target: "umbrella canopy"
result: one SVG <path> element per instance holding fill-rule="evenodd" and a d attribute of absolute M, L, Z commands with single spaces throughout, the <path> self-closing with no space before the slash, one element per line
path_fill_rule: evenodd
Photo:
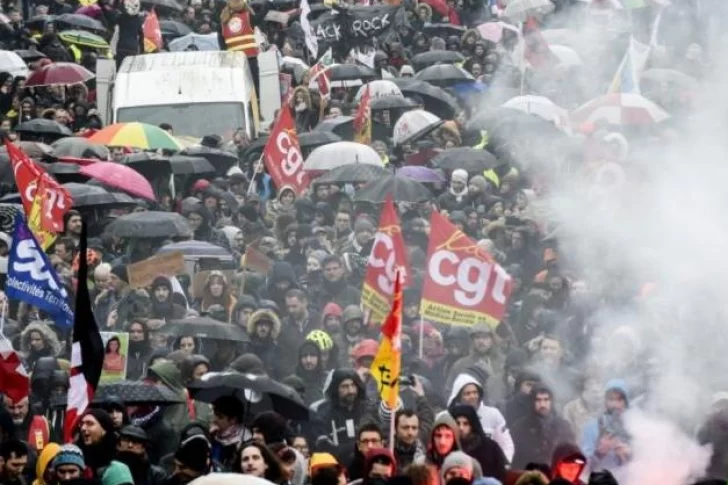
<path fill-rule="evenodd" d="M 20 141 L 15 144 L 20 147 L 29 157 L 34 159 L 39 160 L 48 156 L 52 153 L 52 147 L 44 143 L 31 141 Z M 4 150 L 7 152 L 7 149 Z"/>
<path fill-rule="evenodd" d="M 551 12 L 555 9 L 555 5 L 549 0 L 509 0 L 509 1 L 502 15 L 514 23 L 525 22 L 529 16 L 545 15 Z"/>
<path fill-rule="evenodd" d="M 469 147 L 457 147 L 444 150 L 432 159 L 431 163 L 436 167 L 447 170 L 463 169 L 472 174 L 482 174 L 483 171 L 497 167 L 499 163 L 495 156 L 485 150 L 477 149 Z"/>
<path fill-rule="evenodd" d="M 47 136 L 64 137 L 72 136 L 73 134 L 68 127 L 56 121 L 42 118 L 36 118 L 31 120 L 21 123 L 16 127 L 15 131 L 19 133 L 27 133 Z"/>
<path fill-rule="evenodd" d="M 502 40 L 504 31 L 510 31 L 517 36 L 520 32 L 518 28 L 505 22 L 499 21 L 495 21 L 493 22 L 487 22 L 479 25 L 475 28 L 483 39 L 496 44 Z"/>
<path fill-rule="evenodd" d="M 212 51 L 219 50 L 219 39 L 215 33 L 205 35 L 193 33 L 190 33 L 182 37 L 175 38 L 169 42 L 169 47 L 170 51 L 175 52 L 191 50 L 202 51 Z"/>
<path fill-rule="evenodd" d="M 547 98 L 542 96 L 526 95 L 514 97 L 502 105 L 503 107 L 522 111 L 529 114 L 533 114 L 553 123 L 559 127 L 566 128 L 569 124 L 568 111 L 560 107 Z"/>
<path fill-rule="evenodd" d="M 44 53 L 36 50 L 16 50 L 14 51 L 25 63 L 30 62 L 34 62 L 47 57 Z"/>
<path fill-rule="evenodd" d="M 99 49 L 106 49 L 110 48 L 109 43 L 101 36 L 81 30 L 68 30 L 59 33 L 58 36 L 62 41 L 86 47 L 89 47 Z"/>
<path fill-rule="evenodd" d="M 174 0 L 142 0 L 140 4 L 156 7 L 160 7 L 172 10 L 178 12 L 184 11 L 184 7 Z"/>
<path fill-rule="evenodd" d="M 374 149 L 367 145 L 346 141 L 341 141 L 317 147 L 309 156 L 304 163 L 304 170 L 318 172 L 328 171 L 341 166 L 353 164 L 367 164 L 379 166 L 383 165 L 381 158 Z"/>
<path fill-rule="evenodd" d="M 397 78 L 392 81 L 400 87 L 402 94 L 406 97 L 417 97 L 421 99 L 426 110 L 444 119 L 453 119 L 460 109 L 456 99 L 444 90 L 427 82 L 414 79 L 415 78 Z"/>
<path fill-rule="evenodd" d="M 413 141 L 426 135 L 440 126 L 444 122 L 440 118 L 429 112 L 421 109 L 406 112 L 399 118 L 395 124 L 393 131 L 393 140 L 395 145 L 401 145 Z"/>
<path fill-rule="evenodd" d="M 109 186 L 118 188 L 126 192 L 152 201 L 156 200 L 154 192 L 149 182 L 142 175 L 126 165 L 110 162 L 98 162 L 81 167 L 79 172 L 84 175 L 97 180 Z"/>
<path fill-rule="evenodd" d="M 68 137 L 57 140 L 51 144 L 52 151 L 51 156 L 58 158 L 92 159 L 103 160 L 110 160 L 110 152 L 106 146 L 89 142 L 88 139 L 81 137 Z"/>
<path fill-rule="evenodd" d="M 413 109 L 417 106 L 414 101 L 400 96 L 383 96 L 371 101 L 370 107 L 372 110 L 391 109 Z"/>
<path fill-rule="evenodd" d="M 341 166 L 327 172 L 313 181 L 315 184 L 330 183 L 351 183 L 353 184 L 366 183 L 389 172 L 385 167 L 375 165 L 363 164 L 354 164 Z"/>
<path fill-rule="evenodd" d="M 188 26 L 185 23 L 173 20 L 160 20 L 159 23 L 161 32 L 164 37 L 174 38 L 183 37 L 187 35 L 192 33 L 192 29 Z"/>
<path fill-rule="evenodd" d="M 567 67 L 575 67 L 583 65 L 583 61 L 577 52 L 570 47 L 556 44 L 552 44 L 548 46 L 551 52 L 557 59 L 560 65 Z"/>
<path fill-rule="evenodd" d="M 616 125 L 647 125 L 659 123 L 669 118 L 669 114 L 656 104 L 640 95 L 629 93 L 617 93 L 600 96 L 588 102 L 571 113 L 571 124 L 593 123 L 599 121 L 605 121 L 609 124 Z"/>
<path fill-rule="evenodd" d="M 385 96 L 402 96 L 402 93 L 398 86 L 393 82 L 389 80 L 376 80 L 370 82 L 365 85 L 360 87 L 355 97 L 355 102 L 359 102 L 367 86 L 369 85 L 370 99 L 374 99 Z"/>
<path fill-rule="evenodd" d="M 350 116 L 339 116 L 337 117 L 323 120 L 314 128 L 313 132 L 325 132 L 332 133 L 345 140 L 349 140 L 353 139 L 354 135 L 353 123 L 354 117 Z M 380 139 L 389 137 L 391 134 L 391 129 L 375 119 L 372 122 L 372 135 L 373 139 Z M 304 136 L 303 132 L 300 136 Z"/>
<path fill-rule="evenodd" d="M 137 380 L 133 381 L 124 380 L 111 383 L 100 384 L 96 390 L 92 403 L 97 404 L 102 404 L 110 401 L 112 398 L 117 399 L 122 398 L 125 405 L 135 405 L 152 404 L 157 405 L 183 403 L 185 399 L 165 386 Z"/>
<path fill-rule="evenodd" d="M 176 337 L 187 336 L 191 336 L 202 339 L 220 340 L 224 340 L 236 342 L 250 342 L 250 338 L 242 328 L 236 325 L 232 325 L 218 321 L 208 317 L 195 317 L 182 320 L 171 320 L 168 325 L 162 327 L 161 332 L 166 333 Z"/>
<path fill-rule="evenodd" d="M 191 237 L 193 232 L 186 218 L 180 214 L 172 212 L 150 211 L 137 212 L 121 216 L 106 226 L 105 232 L 111 236 L 142 239 L 147 238 L 160 238 Z"/>
<path fill-rule="evenodd" d="M 192 146 L 184 149 L 180 154 L 182 155 L 198 157 L 204 158 L 209 161 L 220 175 L 225 175 L 230 168 L 238 163 L 238 160 L 236 155 L 230 152 L 216 148 L 212 148 L 205 146 Z"/>
<path fill-rule="evenodd" d="M 105 33 L 106 29 L 101 22 L 86 15 L 80 14 L 72 14 L 63 14 L 55 18 L 55 23 L 60 26 L 66 25 L 75 28 L 84 29 L 98 32 Z"/>
<path fill-rule="evenodd" d="M 415 69 L 418 71 L 430 66 L 438 64 L 453 64 L 462 62 L 466 59 L 462 54 L 456 51 L 438 50 L 420 53 L 412 57 L 411 61 Z"/>
<path fill-rule="evenodd" d="M 158 250 L 156 254 L 159 255 L 180 251 L 186 256 L 205 257 L 217 258 L 231 260 L 233 255 L 227 250 L 219 246 L 203 241 L 192 241 L 184 241 L 165 245 Z"/>
<path fill-rule="evenodd" d="M 412 166 L 404 166 L 396 170 L 396 175 L 422 183 L 440 183 L 445 182 L 445 179 L 441 173 L 428 167 L 410 165 Z"/>
<path fill-rule="evenodd" d="M 16 215 L 25 213 L 24 212 L 22 204 L 4 203 L 0 203 L 0 231 L 11 235 L 14 229 Z"/>
<path fill-rule="evenodd" d="M 28 78 L 26 82 L 26 87 L 49 86 L 60 86 L 84 83 L 95 77 L 95 75 L 82 66 L 78 64 L 67 62 L 59 62 L 46 65 L 34 71 Z"/>
<path fill-rule="evenodd" d="M 125 147 L 132 147 L 147 150 L 167 149 L 168 150 L 180 150 L 183 148 L 176 139 L 167 132 L 153 125 L 137 122 L 131 122 L 129 123 L 119 123 L 108 126 L 97 132 L 87 140 L 91 143 L 95 143 L 108 146 Z"/>
<path fill-rule="evenodd" d="M 108 192 L 105 188 L 99 186 L 79 183 L 68 183 L 63 185 L 69 192 L 73 200 L 73 206 L 77 208 L 82 207 L 88 207 L 104 205 L 132 205 L 136 203 L 132 198 L 125 194 Z"/>
<path fill-rule="evenodd" d="M 463 26 L 446 23 L 425 23 L 422 29 L 425 34 L 430 38 L 434 36 L 440 37 L 446 39 L 451 36 L 456 36 L 461 37 L 467 29 Z"/>
<path fill-rule="evenodd" d="M 27 78 L 30 72 L 24 60 L 16 53 L 12 51 L 0 51 L 0 72 L 7 72 L 15 76 L 21 76 Z"/>
<path fill-rule="evenodd" d="M 376 72 L 371 68 L 356 64 L 332 64 L 327 70 L 327 74 L 330 78 L 331 81 L 363 80 L 373 80 L 377 78 Z"/>
<path fill-rule="evenodd" d="M 413 203 L 425 201 L 432 198 L 432 193 L 422 184 L 412 179 L 393 174 L 390 174 L 372 181 L 357 191 L 354 198 L 356 202 L 384 203 L 388 196 L 391 196 L 395 202 L 409 202 Z"/>
<path fill-rule="evenodd" d="M 207 159 L 196 156 L 190 156 L 176 155 L 168 159 L 173 174 L 180 175 L 213 174 L 216 172 L 214 167 Z"/>
<path fill-rule="evenodd" d="M 450 64 L 441 64 L 428 67 L 419 72 L 415 75 L 415 79 L 428 82 L 438 86 L 448 86 L 455 83 L 468 82 L 474 82 L 475 80 L 471 74 L 460 67 Z"/>
<path fill-rule="evenodd" d="M 309 420 L 310 411 L 292 388 L 283 385 L 267 377 L 249 374 L 242 374 L 234 372 L 212 372 L 206 374 L 199 380 L 193 382 L 187 386 L 191 397 L 198 401 L 211 403 L 221 397 L 228 396 L 233 396 L 237 398 L 243 403 L 251 405 L 249 414 L 253 415 L 259 410 L 272 410 L 288 419 L 301 420 Z"/>

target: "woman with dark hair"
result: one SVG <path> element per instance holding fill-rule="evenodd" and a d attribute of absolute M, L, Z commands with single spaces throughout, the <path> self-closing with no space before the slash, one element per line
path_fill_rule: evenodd
<path fill-rule="evenodd" d="M 277 484 L 281 484 L 284 480 L 284 475 L 282 467 L 276 456 L 264 445 L 257 442 L 250 441 L 242 444 L 237 454 L 233 467 L 234 472 L 263 478 Z"/>
<path fill-rule="evenodd" d="M 121 341 L 117 336 L 113 336 L 106 343 L 104 360 L 103 365 L 103 370 L 108 372 L 117 373 L 124 371 L 126 364 L 126 357 L 121 354 Z"/>

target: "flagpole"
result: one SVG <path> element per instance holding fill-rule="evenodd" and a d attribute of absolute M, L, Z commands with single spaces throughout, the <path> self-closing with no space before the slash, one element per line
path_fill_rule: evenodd
<path fill-rule="evenodd" d="M 8 306 L 8 302 L 7 299 L 1 303 L 2 307 L 0 314 L 0 336 L 4 336 L 4 327 L 6 319 L 6 310 Z"/>
<path fill-rule="evenodd" d="M 423 349 L 424 329 L 424 325 L 421 321 L 420 323 L 419 338 L 419 347 L 418 351 L 420 360 L 421 359 L 423 359 Z"/>
<path fill-rule="evenodd" d="M 394 453 L 395 437 L 395 429 L 396 415 L 396 411 L 390 408 L 390 414 L 389 437 L 389 448 L 390 452 Z"/>
<path fill-rule="evenodd" d="M 256 176 L 259 172 L 263 158 L 263 157 L 262 153 L 260 157 L 258 160 L 255 165 L 254 170 L 253 176 L 251 177 L 251 181 L 248 188 L 246 195 L 249 196 L 255 193 L 256 180 L 255 178 Z"/>

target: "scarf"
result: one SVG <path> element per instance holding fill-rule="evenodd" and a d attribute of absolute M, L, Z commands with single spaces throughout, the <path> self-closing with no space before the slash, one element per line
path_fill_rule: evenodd
<path fill-rule="evenodd" d="M 236 444 L 242 441 L 243 434 L 244 430 L 240 425 L 234 425 L 223 431 L 219 431 L 216 435 L 214 440 L 224 447 Z"/>
<path fill-rule="evenodd" d="M 462 201 L 468 194 L 468 188 L 466 184 L 465 186 L 461 192 L 456 192 L 451 185 L 449 188 L 449 192 L 453 195 L 458 203 L 462 202 Z"/>
<path fill-rule="evenodd" d="M 138 415 L 131 418 L 130 420 L 133 425 L 139 426 L 143 428 L 156 418 L 160 414 L 161 410 L 161 406 L 155 406 L 145 414 Z"/>

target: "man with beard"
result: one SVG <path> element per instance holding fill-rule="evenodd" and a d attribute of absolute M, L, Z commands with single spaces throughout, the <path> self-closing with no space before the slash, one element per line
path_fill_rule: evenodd
<path fill-rule="evenodd" d="M 305 392 L 303 396 L 304 402 L 308 405 L 323 398 L 322 390 L 326 375 L 321 358 L 321 351 L 317 343 L 308 339 L 300 347 L 298 353 L 298 362 L 295 373 L 304 383 Z"/>
<path fill-rule="evenodd" d="M 167 321 L 172 320 L 183 319 L 186 314 L 186 308 L 174 303 L 172 298 L 173 290 L 170 280 L 164 276 L 159 276 L 153 280 L 151 287 L 151 303 L 150 318 Z"/>
<path fill-rule="evenodd" d="M 507 460 L 498 444 L 486 435 L 481 426 L 474 408 L 468 405 L 459 404 L 450 407 L 449 413 L 456 421 L 459 432 L 459 437 L 462 450 L 478 462 L 484 476 L 492 477 L 504 482 Z"/>
<path fill-rule="evenodd" d="M 8 396 L 4 394 L 3 399 L 5 408 L 9 411 L 14 426 L 15 436 L 25 439 L 27 437 L 31 419 L 29 411 L 30 406 L 28 397 L 23 398 L 18 401 L 14 401 Z"/>
<path fill-rule="evenodd" d="M 359 305 L 360 299 L 360 292 L 355 288 L 349 285 L 346 280 L 344 264 L 340 256 L 334 255 L 330 255 L 322 261 L 323 274 L 324 278 L 322 284 L 321 290 L 317 296 L 318 307 L 322 307 L 326 304 L 332 302 L 336 303 L 343 308 L 349 305 Z"/>
<path fill-rule="evenodd" d="M 328 386 L 325 390 L 325 400 L 316 409 L 321 421 L 321 426 L 317 442 L 330 444 L 329 451 L 338 456 L 351 449 L 356 438 L 356 432 L 368 410 L 369 403 L 366 396 L 364 384 L 358 374 L 352 369 L 338 369 L 333 372 Z"/>
<path fill-rule="evenodd" d="M 80 431 L 77 445 L 82 450 L 85 461 L 93 477 L 98 480 L 104 485 L 134 485 L 134 481 L 128 466 L 114 459 L 116 452 L 116 437 L 112 419 L 105 411 L 98 409 L 89 409 L 82 416 L 80 420 Z"/>
<path fill-rule="evenodd" d="M 186 217 L 194 234 L 194 240 L 208 242 L 221 247 L 231 250 L 229 241 L 223 232 L 213 228 L 212 221 L 212 217 L 206 207 L 200 202 L 186 208 L 183 215 Z"/>
<path fill-rule="evenodd" d="M 131 472 L 134 480 L 134 485 L 157 485 L 161 484 L 165 477 L 165 472 L 159 467 L 150 464 L 146 448 L 149 442 L 146 432 L 140 427 L 133 425 L 128 425 L 121 429 L 117 446 L 117 452 L 116 456 L 119 461 L 127 465 Z"/>
<path fill-rule="evenodd" d="M 420 425 L 419 418 L 414 410 L 408 409 L 397 411 L 395 419 L 395 439 L 394 452 L 398 465 L 400 473 L 412 463 L 424 460 L 426 450 L 418 438 L 420 431 Z"/>
<path fill-rule="evenodd" d="M 513 423 L 530 413 L 532 408 L 532 400 L 531 393 L 533 388 L 540 380 L 538 376 L 531 371 L 519 371 L 515 378 L 512 395 L 505 403 L 503 407 L 503 412 L 506 422 Z"/>
<path fill-rule="evenodd" d="M 538 385 L 531 391 L 532 403 L 531 412 L 513 424 L 512 431 L 516 452 L 513 459 L 513 467 L 518 468 L 523 468 L 529 463 L 550 463 L 553 452 L 558 444 L 568 442 L 573 442 L 575 438 L 568 422 L 556 414 L 553 408 L 553 396 L 551 390 L 543 385 Z"/>
<path fill-rule="evenodd" d="M 255 312 L 250 318 L 247 325 L 247 330 L 251 340 L 249 351 L 259 357 L 270 374 L 275 379 L 279 379 L 286 375 L 281 369 L 281 364 L 285 354 L 284 349 L 278 345 L 277 340 L 281 331 L 281 324 L 277 315 L 271 311 L 266 309 L 262 309 Z"/>
<path fill-rule="evenodd" d="M 75 246 L 77 246 L 80 240 L 82 225 L 82 219 L 81 215 L 77 210 L 71 209 L 64 214 L 64 229 L 63 238 L 69 238 L 73 241 Z"/>
<path fill-rule="evenodd" d="M 4 485 L 27 485 L 27 481 L 23 475 L 23 471 L 28 462 L 28 447 L 24 442 L 13 439 L 3 442 L 0 446 L 0 457 L 3 461 L 2 471 L 0 473 L 0 482 Z"/>

